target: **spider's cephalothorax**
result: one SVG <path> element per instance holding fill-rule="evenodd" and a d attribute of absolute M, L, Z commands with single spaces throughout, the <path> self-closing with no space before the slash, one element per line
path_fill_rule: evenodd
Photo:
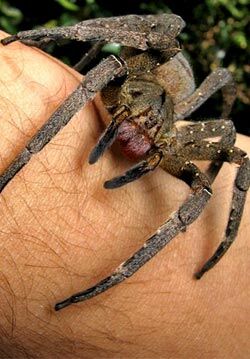
<path fill-rule="evenodd" d="M 127 50 L 125 59 L 128 67 L 128 76 L 122 85 L 112 83 L 105 88 L 102 92 L 102 99 L 107 109 L 108 109 L 117 125 L 117 131 L 113 133 L 120 142 L 123 153 L 128 157 L 132 159 L 140 159 L 146 156 L 150 151 L 154 149 L 157 142 L 163 133 L 167 133 L 172 128 L 173 120 L 173 105 L 172 98 L 160 84 L 154 72 L 154 68 L 160 65 L 158 52 L 145 52 L 137 54 L 131 49 L 129 57 Z"/>
<path fill-rule="evenodd" d="M 230 162 L 239 165 L 234 185 L 230 214 L 223 240 L 213 255 L 195 276 L 198 279 L 218 262 L 233 242 L 237 235 L 250 182 L 250 167 L 249 160 L 245 152 L 235 146 L 235 130 L 232 122 L 228 119 L 236 94 L 234 82 L 230 73 L 225 69 L 219 68 L 210 74 L 196 90 L 191 67 L 180 51 L 176 38 L 186 23 L 178 16 L 170 14 L 140 16 L 132 15 L 111 18 L 88 20 L 72 26 L 50 29 L 42 29 L 20 32 L 1 41 L 5 45 L 18 40 L 30 45 L 40 46 L 49 41 L 64 39 L 72 39 L 80 41 L 96 41 L 91 49 L 76 66 L 78 70 L 92 59 L 106 42 L 119 42 L 123 47 L 120 58 L 111 55 L 86 74 L 85 79 L 78 87 L 54 113 L 0 177 L 0 190 L 2 190 L 21 168 L 29 162 L 30 158 L 44 147 L 86 102 L 93 98 L 97 91 L 101 91 L 104 103 L 111 114 L 112 120 L 90 154 L 89 161 L 92 165 L 116 139 L 120 140 L 123 153 L 140 162 L 123 174 L 104 183 L 105 188 L 115 188 L 136 180 L 159 165 L 171 174 L 183 180 L 191 187 L 192 193 L 179 209 L 147 240 L 143 247 L 117 268 L 111 275 L 95 285 L 56 304 L 55 309 L 59 310 L 71 304 L 94 297 L 131 276 L 177 235 L 198 217 L 212 194 L 211 184 L 217 175 L 223 162 Z M 184 126 L 176 126 L 176 122 L 183 119 L 190 120 L 190 115 L 218 90 L 222 90 L 223 102 L 221 118 L 188 124 Z M 209 160 L 211 163 L 206 173 L 201 172 L 192 160 Z"/>

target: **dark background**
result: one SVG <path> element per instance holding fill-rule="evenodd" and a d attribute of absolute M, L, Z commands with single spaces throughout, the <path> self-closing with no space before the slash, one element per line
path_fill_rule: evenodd
<path fill-rule="evenodd" d="M 44 0 L 31 3 L 22 0 L 0 1 L 0 26 L 5 30 L 11 33 L 40 26 L 50 27 L 73 24 L 82 20 L 95 17 L 130 14 L 145 14 L 171 11 L 183 17 L 187 24 L 180 37 L 180 41 L 183 47 L 188 54 L 194 71 L 197 85 L 213 70 L 220 65 L 226 67 L 232 72 L 237 83 L 238 95 L 231 115 L 238 132 L 250 135 L 250 121 L 249 117 L 250 91 L 249 87 L 250 67 L 249 60 L 250 56 L 249 35 L 250 14 L 248 6 L 250 0 L 214 0 L 196 1 L 192 0 L 176 1 L 147 1 L 127 0 L 123 2 L 113 2 L 105 0 Z M 54 51 L 55 55 L 67 62 L 72 64 L 78 61 L 87 46 L 80 43 L 75 43 L 60 47 L 52 46 L 49 50 Z M 196 118 L 206 118 L 219 117 L 221 101 L 219 93 L 196 113 Z"/>

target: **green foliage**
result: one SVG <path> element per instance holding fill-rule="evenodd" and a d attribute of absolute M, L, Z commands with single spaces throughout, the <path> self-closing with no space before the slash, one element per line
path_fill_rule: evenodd
<path fill-rule="evenodd" d="M 0 27 L 6 31 L 11 33 L 16 31 L 19 25 L 23 18 L 21 11 L 17 8 L 9 5 L 9 3 L 3 0 L 0 0 Z"/>

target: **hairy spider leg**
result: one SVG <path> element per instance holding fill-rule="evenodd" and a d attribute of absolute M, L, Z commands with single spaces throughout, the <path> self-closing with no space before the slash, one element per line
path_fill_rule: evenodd
<path fill-rule="evenodd" d="M 236 86 L 231 74 L 227 69 L 223 68 L 218 68 L 210 74 L 194 92 L 190 96 L 179 103 L 175 105 L 174 121 L 185 119 L 187 117 L 203 104 L 209 98 L 215 93 L 219 90 L 222 90 L 223 100 L 222 118 L 227 118 L 229 115 L 236 97 Z"/>
<path fill-rule="evenodd" d="M 250 185 L 250 161 L 245 152 L 236 147 L 223 147 L 221 142 L 216 143 L 204 141 L 196 141 L 195 146 L 189 143 L 183 146 L 179 153 L 180 155 L 186 158 L 191 158 L 194 160 L 210 160 L 214 161 L 234 163 L 239 165 L 236 177 L 234 183 L 233 194 L 230 212 L 224 239 L 219 246 L 213 255 L 195 275 L 198 280 L 219 261 L 229 248 L 235 239 L 239 228 L 246 198 L 248 189 Z"/>
<path fill-rule="evenodd" d="M 181 120 L 188 116 L 192 113 L 204 103 L 209 98 L 216 92 L 220 89 L 222 92 L 223 101 L 222 110 L 222 118 L 227 118 L 229 115 L 233 105 L 236 98 L 236 85 L 231 74 L 227 69 L 223 68 L 218 68 L 210 74 L 194 92 L 187 98 L 176 105 L 174 111 L 174 121 Z M 224 162 L 216 161 L 212 161 L 206 173 L 212 181 L 216 178 Z M 235 143 L 236 133 L 228 133 L 228 138 L 225 130 L 225 136 L 223 136 L 223 130 L 222 132 L 221 143 L 227 143 L 227 138 L 231 141 L 229 136 L 232 135 L 232 141 L 234 142 L 228 145 L 231 146 Z M 204 132 L 205 135 L 205 128 L 203 128 Z M 222 123 L 222 130 L 224 125 Z M 212 130 L 216 128 L 215 125 Z"/>
<path fill-rule="evenodd" d="M 113 55 L 112 55 L 105 59 L 93 69 L 89 71 L 82 83 L 77 88 L 53 114 L 45 124 L 41 128 L 38 132 L 29 142 L 24 149 L 4 172 L 0 177 L 0 193 L 7 184 L 20 170 L 23 166 L 29 162 L 33 154 L 38 153 L 70 120 L 85 104 L 95 96 L 95 94 L 103 88 L 112 80 L 116 77 L 123 76 L 126 72 L 125 66 Z"/>
<path fill-rule="evenodd" d="M 211 191 L 210 184 L 206 176 L 192 163 L 175 162 L 175 164 L 178 169 L 181 177 L 191 186 L 193 193 L 176 212 L 174 212 L 164 224 L 159 228 L 155 234 L 148 239 L 142 247 L 127 260 L 123 263 L 110 275 L 92 287 L 81 292 L 77 293 L 61 302 L 58 303 L 54 306 L 56 311 L 60 310 L 74 303 L 81 302 L 96 296 L 125 280 L 127 278 L 131 276 L 162 249 L 179 233 L 185 229 L 187 225 L 191 224 L 200 214 L 211 196 Z"/>
<path fill-rule="evenodd" d="M 165 50 L 169 48 L 176 36 L 178 36 L 185 24 L 182 18 L 174 14 L 161 14 L 157 15 L 146 15 L 142 16 L 134 15 L 87 20 L 71 26 L 48 28 L 44 28 L 19 32 L 15 35 L 10 36 L 0 41 L 5 45 L 17 40 L 33 40 L 40 41 L 46 38 L 54 40 L 67 39 L 82 41 L 95 41 L 116 42 L 122 45 L 143 50 L 147 50 L 151 48 L 161 50 Z"/>
<path fill-rule="evenodd" d="M 105 43 L 105 41 L 98 41 L 91 46 L 91 47 L 73 67 L 75 70 L 80 72 L 88 65 L 89 65 L 92 60 L 99 54 L 103 47 Z"/>
<path fill-rule="evenodd" d="M 201 122 L 196 123 L 189 125 L 184 126 L 178 129 L 177 134 L 178 141 L 184 146 L 191 143 L 191 147 L 196 148 L 198 152 L 200 147 L 196 147 L 196 142 L 205 139 L 211 139 L 214 137 L 220 137 L 218 142 L 221 149 L 230 148 L 234 146 L 236 138 L 236 131 L 233 122 L 229 120 L 212 120 Z M 207 175 L 213 183 L 220 170 L 223 164 L 223 161 L 212 161 L 206 171 Z M 206 144 L 209 145 L 209 142 Z"/>
<path fill-rule="evenodd" d="M 237 235 L 241 220 L 243 212 L 247 194 L 249 188 L 250 182 L 250 162 L 246 155 L 242 159 L 242 163 L 238 170 L 236 178 L 234 183 L 233 194 L 230 211 L 228 223 L 226 228 L 224 240 L 222 241 L 213 255 L 203 266 L 195 275 L 195 279 L 200 279 L 205 273 L 215 266 L 226 252 L 234 241 Z"/>
<path fill-rule="evenodd" d="M 46 49 L 46 46 L 55 41 L 51 38 L 47 37 L 40 40 L 21 40 L 22 43 L 28 46 L 36 47 L 42 49 L 42 50 Z M 7 42 L 3 41 L 5 40 L 4 38 L 1 42 L 4 44 L 2 45 L 7 45 L 9 43 L 14 42 L 12 41 Z M 9 38 L 11 38 L 10 36 Z"/>

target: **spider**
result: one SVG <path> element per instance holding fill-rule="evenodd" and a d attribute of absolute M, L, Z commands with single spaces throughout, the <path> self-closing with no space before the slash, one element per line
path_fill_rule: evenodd
<path fill-rule="evenodd" d="M 184 181 L 190 186 L 192 193 L 186 200 L 146 242 L 141 248 L 115 270 L 112 274 L 90 288 L 75 294 L 55 305 L 55 310 L 59 310 L 73 304 L 96 296 L 130 277 L 199 216 L 212 194 L 211 185 L 224 162 L 234 163 L 238 165 L 238 170 L 234 184 L 232 201 L 228 222 L 223 240 L 213 255 L 195 275 L 198 280 L 219 261 L 234 241 L 240 224 L 247 192 L 250 184 L 250 163 L 246 153 L 234 146 L 236 134 L 232 121 L 228 119 L 236 94 L 236 88 L 231 74 L 225 68 L 219 68 L 211 73 L 196 90 L 192 69 L 179 48 L 176 38 L 185 25 L 181 17 L 173 14 L 139 16 L 135 15 L 87 20 L 73 26 L 23 31 L 2 40 L 3 45 L 19 40 L 28 45 L 42 46 L 48 42 L 63 39 L 95 42 L 90 51 L 75 67 L 80 69 L 90 62 L 106 42 L 119 42 L 123 47 L 119 57 L 111 55 L 89 71 L 80 85 L 54 113 L 0 177 L 0 187 L 1 191 L 23 166 L 27 164 L 32 156 L 38 152 L 68 123 L 75 113 L 100 91 L 104 103 L 110 114 L 112 119 L 89 156 L 89 164 L 95 163 L 112 144 L 116 138 L 120 142 L 123 153 L 139 162 L 125 173 L 104 183 L 105 188 L 112 189 L 122 186 L 139 178 L 159 166 L 172 175 Z M 177 126 L 180 120 L 190 120 L 190 115 L 218 90 L 222 90 L 223 104 L 221 118 Z M 206 174 L 200 171 L 193 160 L 209 160 L 210 164 Z"/>

